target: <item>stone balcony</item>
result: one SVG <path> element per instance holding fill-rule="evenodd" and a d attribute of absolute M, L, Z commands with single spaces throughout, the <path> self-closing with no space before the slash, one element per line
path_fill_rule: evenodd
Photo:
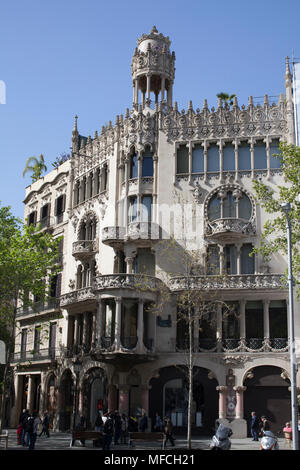
<path fill-rule="evenodd" d="M 117 246 L 129 241 L 133 241 L 139 243 L 137 244 L 141 246 L 149 244 L 149 240 L 151 242 L 159 240 L 161 238 L 160 229 L 159 225 L 153 222 L 142 222 L 136 221 L 128 224 L 127 231 L 125 227 L 115 226 L 107 227 L 103 228 L 102 233 L 102 242 L 112 247 Z"/>
<path fill-rule="evenodd" d="M 98 240 L 96 239 L 94 240 L 80 240 L 73 243 L 72 248 L 72 254 L 76 259 L 80 260 L 84 260 L 88 258 L 98 252 Z"/>
<path fill-rule="evenodd" d="M 73 306 L 79 303 L 90 302 L 95 300 L 95 296 L 94 291 L 92 287 L 88 287 L 80 289 L 68 293 L 61 296 L 60 299 L 60 306 L 65 308 Z"/>
<path fill-rule="evenodd" d="M 221 218 L 213 221 L 207 222 L 205 230 L 205 235 L 210 238 L 214 240 L 220 240 L 224 241 L 229 240 L 238 240 L 247 237 L 256 235 L 256 228 L 252 221 L 240 218 Z"/>
<path fill-rule="evenodd" d="M 244 274 L 240 275 L 217 275 L 195 276 L 186 277 L 184 276 L 180 276 L 172 277 L 169 281 L 169 287 L 171 291 L 180 291 L 190 289 L 213 291 L 218 290 L 277 290 L 282 288 L 284 281 L 283 274 Z"/>
<path fill-rule="evenodd" d="M 147 297 L 152 294 L 156 295 L 160 291 L 164 288 L 164 283 L 160 279 L 150 276 L 142 274 L 108 274 L 95 277 L 94 288 L 95 291 L 109 291 L 113 295 L 124 295 L 127 293 L 132 293 L 136 296 L 138 293 L 142 297 L 146 296 Z"/>

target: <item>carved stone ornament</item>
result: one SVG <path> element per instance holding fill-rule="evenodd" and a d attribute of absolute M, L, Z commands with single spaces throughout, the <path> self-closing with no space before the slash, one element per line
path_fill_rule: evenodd
<path fill-rule="evenodd" d="M 239 365 L 243 364 L 247 361 L 247 357 L 246 356 L 238 355 L 228 355 L 223 358 L 223 362 L 228 365 L 228 364 Z"/>

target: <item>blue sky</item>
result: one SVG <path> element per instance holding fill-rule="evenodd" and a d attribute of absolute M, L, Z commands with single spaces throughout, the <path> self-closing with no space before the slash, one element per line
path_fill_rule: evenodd
<path fill-rule="evenodd" d="M 29 176 L 23 178 L 22 173 L 28 156 L 44 154 L 48 170 L 52 169 L 51 163 L 62 153 L 69 151 L 74 115 L 78 114 L 79 133 L 91 136 L 111 119 L 114 124 L 116 115 L 122 114 L 132 104 L 131 72 L 130 65 L 137 38 L 150 31 L 153 25 L 172 40 L 171 49 L 176 53 L 176 72 L 173 97 L 179 103 L 179 109 L 187 108 L 188 101 L 192 99 L 194 108 L 201 107 L 206 97 L 209 107 L 217 106 L 216 94 L 221 91 L 236 94 L 240 105 L 247 104 L 248 96 L 279 95 L 284 89 L 285 56 L 300 56 L 299 33 L 300 2 L 296 0 L 226 0 L 197 1 L 193 0 L 109 1 L 97 0 L 7 0 L 1 4 L 0 35 L 0 79 L 6 84 L 6 104 L 0 104 L 0 150 L 1 162 L 0 185 L 0 200 L 3 205 L 10 205 L 14 214 L 23 218 L 23 201 L 26 187 L 31 181 Z"/>

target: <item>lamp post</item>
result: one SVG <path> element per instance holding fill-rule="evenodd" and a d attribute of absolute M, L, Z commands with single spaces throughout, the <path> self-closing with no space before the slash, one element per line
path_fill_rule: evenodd
<path fill-rule="evenodd" d="M 283 203 L 281 207 L 286 216 L 287 241 L 288 249 L 288 274 L 289 296 L 289 319 L 290 341 L 289 347 L 290 353 L 290 368 L 291 390 L 291 404 L 292 426 L 293 450 L 298 450 L 299 447 L 298 442 L 298 414 L 297 391 L 297 384 L 296 380 L 297 376 L 297 368 L 295 352 L 295 343 L 294 320 L 294 309 L 293 286 L 292 256 L 291 226 L 291 222 L 289 215 L 291 208 L 290 203 Z"/>
<path fill-rule="evenodd" d="M 73 369 L 76 376 L 75 391 L 74 409 L 73 416 L 73 430 L 75 430 L 76 422 L 77 411 L 78 393 L 78 387 L 79 375 L 81 368 L 81 361 L 77 357 L 75 361 L 73 361 Z"/>

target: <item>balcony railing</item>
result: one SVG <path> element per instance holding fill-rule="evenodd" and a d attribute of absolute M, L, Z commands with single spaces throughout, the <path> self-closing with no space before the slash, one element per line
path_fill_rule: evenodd
<path fill-rule="evenodd" d="M 239 218 L 221 218 L 213 221 L 209 221 L 206 226 L 205 235 L 210 237 L 217 238 L 223 237 L 236 238 L 247 237 L 256 234 L 256 228 L 254 224 L 250 221 L 245 219 Z"/>
<path fill-rule="evenodd" d="M 123 273 L 119 274 L 113 274 L 97 276 L 95 280 L 94 286 L 95 290 L 114 289 L 119 289 L 124 288 L 135 289 L 142 292 L 145 291 L 156 291 L 162 287 L 162 281 L 155 277 L 142 274 L 130 274 Z"/>
<path fill-rule="evenodd" d="M 15 363 L 18 362 L 32 362 L 47 361 L 45 360 L 51 361 L 55 360 L 59 355 L 59 351 L 57 349 L 53 348 L 46 348 L 46 349 L 23 351 L 13 353 L 11 357 L 11 362 Z"/>
<path fill-rule="evenodd" d="M 60 304 L 60 300 L 56 298 L 54 299 L 50 299 L 44 302 L 36 302 L 29 306 L 24 306 L 17 308 L 16 315 L 17 317 L 21 316 L 30 315 L 41 313 L 45 311 L 59 309 Z"/>
<path fill-rule="evenodd" d="M 220 340 L 207 338 L 199 338 L 198 342 L 194 337 L 193 340 L 193 352 L 206 352 L 233 353 L 242 351 L 251 353 L 264 352 L 284 352 L 288 351 L 288 338 L 273 338 L 269 339 L 259 338 L 247 338 L 246 340 L 231 338 L 224 338 Z M 177 338 L 176 343 L 176 351 L 180 352 L 189 351 L 189 343 L 188 339 L 182 338 Z"/>
<path fill-rule="evenodd" d="M 169 282 L 170 291 L 177 291 L 190 289 L 209 290 L 235 290 L 246 289 L 250 290 L 265 289 L 280 289 L 284 284 L 284 278 L 282 274 L 243 274 L 239 275 L 220 275 L 192 276 L 188 277 L 180 276 L 172 277 Z"/>
<path fill-rule="evenodd" d="M 63 295 L 60 298 L 60 306 L 62 307 L 69 306 L 76 303 L 81 302 L 92 300 L 95 300 L 95 296 L 94 291 L 92 287 L 84 287 L 86 288 L 79 289 Z"/>
<path fill-rule="evenodd" d="M 98 251 L 98 240 L 80 240 L 75 242 L 74 241 L 72 248 L 72 252 L 73 256 L 79 259 L 83 259 L 88 257 L 94 254 Z"/>

